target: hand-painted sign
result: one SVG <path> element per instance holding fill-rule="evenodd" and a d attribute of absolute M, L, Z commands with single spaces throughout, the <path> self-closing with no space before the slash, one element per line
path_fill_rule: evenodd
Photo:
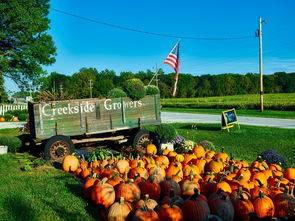
<path fill-rule="evenodd" d="M 229 128 L 231 128 L 235 125 L 233 124 L 238 124 L 239 130 L 240 128 L 240 127 L 236 113 L 235 109 L 229 109 L 231 110 L 227 110 L 222 112 L 221 121 L 221 129 L 227 129 L 229 132 Z"/>

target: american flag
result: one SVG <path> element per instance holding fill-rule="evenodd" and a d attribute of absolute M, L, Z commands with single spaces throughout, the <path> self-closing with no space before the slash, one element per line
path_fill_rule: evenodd
<path fill-rule="evenodd" d="M 179 51 L 180 43 L 179 40 L 168 55 L 164 62 L 165 63 L 171 66 L 175 71 L 176 72 L 174 80 L 175 81 L 174 85 L 173 96 L 177 95 L 176 94 L 176 91 L 178 79 L 179 71 Z"/>

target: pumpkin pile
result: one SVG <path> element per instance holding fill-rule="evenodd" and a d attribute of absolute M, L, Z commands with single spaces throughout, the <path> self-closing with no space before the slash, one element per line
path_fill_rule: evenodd
<path fill-rule="evenodd" d="M 74 156 L 67 156 L 63 161 L 63 170 L 71 172 L 76 176 L 85 181 L 83 188 L 83 196 L 99 206 L 102 216 L 108 221 L 127 220 L 149 220 L 154 221 L 159 220 L 184 221 L 197 220 L 244 220 L 276 217 L 278 218 L 287 217 L 291 219 L 295 218 L 295 199 L 294 195 L 295 179 L 295 168 L 287 168 L 283 170 L 279 164 L 267 164 L 261 157 L 249 164 L 245 161 L 235 161 L 222 151 L 216 153 L 211 150 L 206 150 L 200 145 L 196 146 L 191 154 L 178 154 L 174 151 L 164 150 L 162 155 L 157 155 L 157 149 L 152 143 L 146 147 L 146 155 L 141 158 L 119 159 L 113 158 L 97 161 L 88 162 L 84 160 L 80 161 Z"/>

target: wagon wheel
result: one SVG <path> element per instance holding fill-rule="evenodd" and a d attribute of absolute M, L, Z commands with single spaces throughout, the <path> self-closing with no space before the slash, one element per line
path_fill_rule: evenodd
<path fill-rule="evenodd" d="M 153 143 L 154 139 L 154 137 L 152 133 L 152 132 L 145 130 L 139 130 L 135 136 L 133 140 L 133 146 L 136 146 L 144 150 L 145 150 L 145 148 L 148 144 Z"/>
<path fill-rule="evenodd" d="M 58 162 L 62 162 L 63 158 L 67 155 L 71 154 L 73 152 L 74 146 L 74 145 L 69 137 L 58 135 L 50 138 L 46 143 L 44 148 L 45 158 L 49 160 L 53 160 Z"/>

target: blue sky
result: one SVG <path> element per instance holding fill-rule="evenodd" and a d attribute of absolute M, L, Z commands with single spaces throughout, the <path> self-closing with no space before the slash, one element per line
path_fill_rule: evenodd
<path fill-rule="evenodd" d="M 147 1 L 133 0 L 118 1 L 110 0 L 106 1 L 94 0 L 51 0 L 51 7 L 84 17 L 104 22 L 140 30 L 151 32 L 181 36 L 212 38 L 223 38 L 249 36 L 254 36 L 258 26 L 258 17 L 266 19 L 267 23 L 263 25 L 263 59 L 264 74 L 271 74 L 278 71 L 295 72 L 295 24 L 295 1 L 291 0 L 278 1 L 270 0 L 255 0 L 239 1 L 235 0 L 177 1 L 173 0 L 167 1 L 159 1 L 151 0 Z M 122 71 L 129 71 L 136 72 L 149 69 L 154 70 L 155 65 L 162 67 L 166 73 L 173 72 L 172 67 L 162 63 L 178 39 L 151 35 L 127 31 L 82 20 L 59 13 L 51 10 L 49 16 L 51 23 L 49 32 L 53 37 L 57 50 L 56 64 L 45 68 L 49 73 L 55 71 L 64 74 L 71 75 L 83 67 L 94 67 L 99 70 L 112 69 L 118 74 Z M 180 72 L 196 75 L 211 74 L 234 73 L 245 74 L 249 72 L 259 73 L 258 54 L 258 37 L 249 39 L 221 41 L 205 40 L 195 40 L 181 39 L 180 57 Z"/>

